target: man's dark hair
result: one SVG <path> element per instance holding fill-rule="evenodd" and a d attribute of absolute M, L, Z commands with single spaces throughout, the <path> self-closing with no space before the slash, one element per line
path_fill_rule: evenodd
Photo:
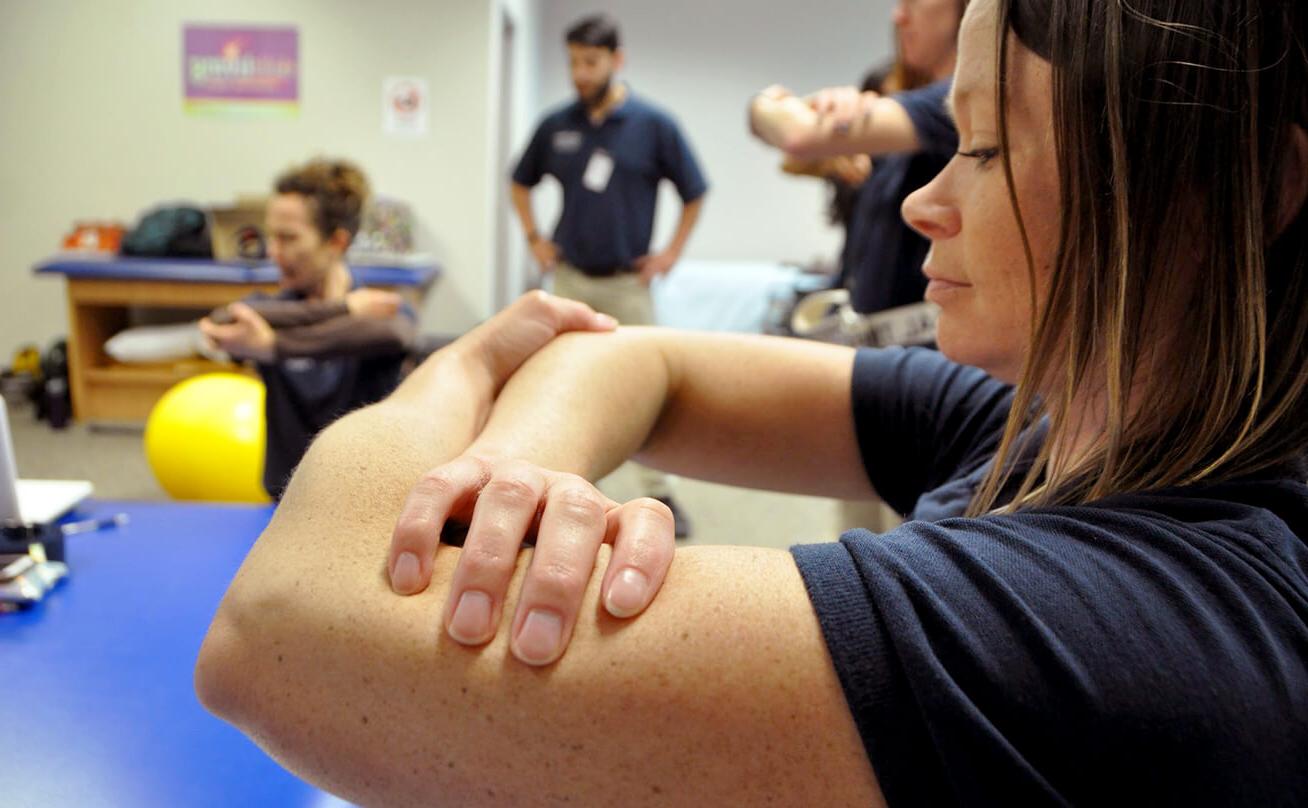
<path fill-rule="evenodd" d="M 566 44 L 604 48 L 614 52 L 620 48 L 620 38 L 618 24 L 610 17 L 603 14 L 598 14 L 581 19 L 566 32 Z"/>

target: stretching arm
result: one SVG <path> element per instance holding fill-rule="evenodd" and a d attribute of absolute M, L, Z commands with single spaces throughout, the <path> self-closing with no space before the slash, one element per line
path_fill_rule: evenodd
<path fill-rule="evenodd" d="M 276 514 L 232 584 L 203 648 L 196 681 L 205 705 L 242 728 L 293 772 L 363 804 L 546 805 L 569 799 L 576 804 L 883 804 L 798 573 L 788 553 L 749 548 L 688 548 L 674 560 L 662 596 L 637 620 L 626 624 L 608 617 L 597 601 L 608 553 L 601 553 L 567 656 L 547 669 L 530 668 L 511 660 L 504 625 L 489 646 L 470 650 L 446 638 L 440 626 L 441 607 L 460 549 L 440 547 L 430 588 L 418 595 L 397 598 L 387 584 L 383 561 L 393 525 L 412 483 L 424 470 L 463 451 L 484 414 L 469 373 L 450 362 L 429 362 L 388 400 L 339 420 L 321 435 L 300 465 Z M 680 349 L 638 332 L 613 338 L 622 346 L 613 356 L 582 340 L 557 341 L 503 390 L 493 416 L 505 420 L 550 367 L 583 368 L 567 357 L 630 357 L 633 370 L 658 376 L 643 393 L 674 390 L 670 408 L 646 401 L 632 420 L 666 422 L 667 436 L 688 435 L 681 409 L 703 392 L 698 363 L 681 361 Z M 819 361 L 819 354 L 747 346 L 724 351 L 753 366 L 766 358 Z M 580 373 L 594 399 L 623 389 L 616 379 Z M 600 468 L 617 456 L 587 443 L 585 464 Z M 539 456 L 569 454 L 567 445 L 543 438 Z M 564 412 L 576 397 L 531 407 Z M 517 560 L 515 593 L 531 554 Z M 690 348 L 724 347 L 710 340 L 685 344 Z M 795 382 L 814 383 L 801 364 Z"/>
<path fill-rule="evenodd" d="M 411 345 L 416 333 L 416 325 L 409 315 L 401 313 L 386 319 L 342 315 L 309 325 L 276 329 L 274 348 L 276 358 L 340 356 L 368 356 L 401 352 Z"/>
<path fill-rule="evenodd" d="M 771 88 L 753 97 L 749 111 L 750 127 L 755 136 L 792 157 L 807 159 L 856 154 L 877 155 L 918 151 L 921 147 L 916 128 L 904 107 L 892 98 L 866 94 L 861 103 L 861 114 L 843 122 L 834 117 L 820 115 L 806 99 L 794 96 L 779 88 Z"/>
<path fill-rule="evenodd" d="M 659 469 L 722 483 L 821 496 L 864 498 L 872 494 L 857 446 L 850 401 L 853 350 L 842 347 L 771 337 L 689 333 L 655 328 L 625 328 L 600 340 L 584 334 L 564 335 L 534 357 L 507 384 L 473 450 L 525 458 L 596 480 L 632 456 Z"/>

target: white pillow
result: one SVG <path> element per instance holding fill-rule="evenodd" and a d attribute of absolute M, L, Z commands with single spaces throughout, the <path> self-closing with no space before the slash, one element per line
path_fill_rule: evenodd
<path fill-rule="evenodd" d="M 115 360 L 126 363 L 151 363 L 181 360 L 201 355 L 214 359 L 224 359 L 226 355 L 208 350 L 197 323 L 181 323 L 183 324 L 134 327 L 120 332 L 109 339 L 104 346 L 105 351 Z"/>

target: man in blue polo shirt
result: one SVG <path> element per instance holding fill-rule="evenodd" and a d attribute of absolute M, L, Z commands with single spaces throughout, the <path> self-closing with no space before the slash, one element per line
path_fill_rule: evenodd
<path fill-rule="evenodd" d="M 581 301 L 627 325 L 653 324 L 654 316 L 649 284 L 654 278 L 670 271 L 679 259 L 698 218 L 708 186 L 686 140 L 670 115 L 634 96 L 625 85 L 613 79 L 624 62 L 617 24 L 602 14 L 580 20 L 566 35 L 572 77 L 578 100 L 548 114 L 535 133 L 512 176 L 511 197 L 541 271 L 554 274 L 554 293 Z M 683 202 L 681 218 L 672 242 L 660 252 L 650 252 L 658 187 L 663 178 L 672 181 Z M 563 210 L 551 239 L 538 232 L 531 206 L 531 189 L 546 175 L 552 175 L 563 187 Z M 690 535 L 689 521 L 674 502 L 666 475 L 641 467 L 643 494 L 663 501 L 673 511 L 678 538 Z"/>

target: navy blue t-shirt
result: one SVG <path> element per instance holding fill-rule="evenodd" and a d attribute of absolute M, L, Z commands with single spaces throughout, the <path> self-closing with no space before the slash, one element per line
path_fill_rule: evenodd
<path fill-rule="evenodd" d="M 792 548 L 870 761 L 890 805 L 982 804 L 1308 804 L 1308 491 L 1306 466 L 1256 479 L 1113 497 L 1087 505 L 1033 509 L 1018 514 L 969 519 L 960 516 L 993 454 L 1011 402 L 1011 388 L 929 350 L 861 350 L 856 360 L 852 395 L 858 437 L 871 482 L 891 505 L 917 519 L 883 535 L 851 530 L 837 543 Z"/>
<path fill-rule="evenodd" d="M 634 261 L 650 252 L 659 182 L 664 179 L 672 181 L 684 203 L 700 198 L 708 187 L 689 145 L 671 116 L 629 93 L 624 101 L 598 126 L 591 122 L 584 106 L 578 101 L 549 113 L 538 128 L 513 173 L 513 182 L 532 188 L 547 174 L 559 180 L 563 191 L 563 208 L 553 234 L 565 261 L 589 274 L 606 275 L 632 268 Z M 611 173 L 591 164 L 599 151 L 611 161 Z M 599 170 L 586 182 L 587 167 Z"/>
<path fill-rule="evenodd" d="M 851 306 L 857 312 L 867 314 L 922 301 L 927 282 L 921 270 L 930 243 L 902 220 L 901 207 L 908 195 L 931 181 L 944 167 L 959 147 L 957 132 L 945 106 L 952 80 L 944 80 L 920 89 L 892 96 L 905 110 L 913 124 L 921 147 L 919 152 L 887 155 L 874 160 L 872 176 L 858 188 L 841 258 L 842 276 L 850 290 Z"/>

